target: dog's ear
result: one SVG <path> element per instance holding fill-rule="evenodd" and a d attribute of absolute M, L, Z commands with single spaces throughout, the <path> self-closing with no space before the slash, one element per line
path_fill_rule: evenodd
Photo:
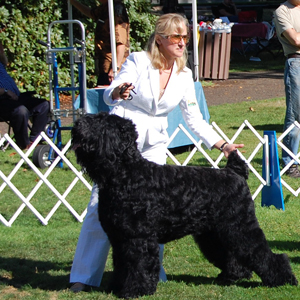
<path fill-rule="evenodd" d="M 93 115 L 85 115 L 85 116 L 75 121 L 74 125 L 71 131 L 72 143 L 73 147 L 77 147 L 78 144 L 82 147 L 88 147 L 92 144 L 91 141 L 91 136 L 92 132 L 91 127 L 94 122 L 93 119 L 94 121 L 95 116 Z"/>
<path fill-rule="evenodd" d="M 108 117 L 110 126 L 107 129 L 105 136 L 106 136 L 106 142 L 110 149 L 119 157 L 123 159 L 132 159 L 135 155 L 139 154 L 137 147 L 136 141 L 138 136 L 135 126 L 131 120 L 122 118 L 113 114 Z"/>
<path fill-rule="evenodd" d="M 120 128 L 121 137 L 123 142 L 122 145 L 122 152 L 128 152 L 129 155 L 131 155 L 137 151 L 137 145 L 136 141 L 138 137 L 137 130 L 136 132 L 136 127 L 131 120 L 123 120 L 125 121 Z"/>
<path fill-rule="evenodd" d="M 87 136 L 88 144 L 89 149 L 84 149 L 85 153 L 90 153 L 90 159 L 96 159 L 102 163 L 104 162 L 107 167 L 115 164 L 119 160 L 128 161 L 140 154 L 137 148 L 136 140 L 138 136 L 134 124 L 130 120 L 122 118 L 118 116 L 105 113 L 100 113 L 93 118 L 88 131 L 83 138 L 85 140 Z"/>
<path fill-rule="evenodd" d="M 96 163 L 100 168 L 104 167 L 108 170 L 113 169 L 112 166 L 117 164 L 117 161 L 131 161 L 137 159 L 141 156 L 137 148 L 136 140 L 138 136 L 134 124 L 129 120 L 115 115 L 111 115 L 102 112 L 96 115 L 87 115 L 75 122 L 72 132 L 72 141 L 73 145 L 76 150 L 77 162 L 86 168 L 88 172 L 96 168 Z M 75 146 L 79 144 L 79 148 Z"/>

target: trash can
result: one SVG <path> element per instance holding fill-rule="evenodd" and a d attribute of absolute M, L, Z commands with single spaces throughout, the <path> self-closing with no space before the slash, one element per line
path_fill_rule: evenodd
<path fill-rule="evenodd" d="M 200 31 L 199 52 L 199 78 L 206 79 L 217 79 L 222 80 L 228 79 L 229 75 L 229 68 L 231 48 L 231 32 L 222 32 L 210 31 Z"/>

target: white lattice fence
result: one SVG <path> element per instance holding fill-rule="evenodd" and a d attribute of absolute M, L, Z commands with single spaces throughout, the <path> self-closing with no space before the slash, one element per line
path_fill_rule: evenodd
<path fill-rule="evenodd" d="M 300 165 L 300 161 L 299 156 L 300 158 L 300 152 L 296 155 L 295 155 L 284 145 L 282 141 L 287 134 L 296 127 L 300 129 L 300 125 L 296 120 L 281 136 L 277 138 L 277 145 L 286 151 L 293 159 L 281 170 L 280 174 L 281 178 L 281 182 L 283 186 L 289 190 L 294 196 L 298 196 L 300 192 L 300 188 L 299 186 L 296 190 L 283 179 L 282 177 L 291 165 L 295 163 L 295 162 Z"/>
<path fill-rule="evenodd" d="M 261 184 L 260 184 L 255 192 L 252 196 L 253 200 L 254 200 L 262 189 L 266 182 L 253 166 L 251 163 L 253 159 L 260 149 L 265 145 L 265 141 L 252 126 L 246 119 L 241 125 L 234 135 L 231 139 L 221 130 L 215 122 L 212 123 L 212 125 L 216 130 L 223 138 L 225 140 L 229 143 L 234 143 L 241 134 L 245 128 L 247 126 L 256 137 L 258 142 L 255 148 L 249 157 L 245 158 L 243 154 L 239 151 L 240 156 L 245 160 L 248 166 L 251 171 L 258 179 Z M 208 152 L 205 151 L 202 146 L 202 141 L 197 142 L 181 124 L 180 124 L 171 137 L 169 143 L 173 140 L 181 129 L 189 138 L 194 146 L 194 147 L 190 154 L 187 158 L 182 164 L 183 165 L 187 165 L 193 157 L 197 151 L 200 151 L 201 153 L 214 168 L 219 168 L 218 166 L 224 155 L 222 152 L 215 161 L 209 156 Z M 168 149 L 166 154 L 173 160 L 176 165 L 181 165 L 178 161 L 172 154 Z"/>
<path fill-rule="evenodd" d="M 90 183 L 83 177 L 82 172 L 78 171 L 76 168 L 64 154 L 69 150 L 71 143 L 69 140 L 62 150 L 59 150 L 53 142 L 49 139 L 45 133 L 42 133 L 36 140 L 31 148 L 25 153 L 21 150 L 6 133 L 0 141 L 0 146 L 7 140 L 15 150 L 20 157 L 20 161 L 15 166 L 7 176 L 0 170 L 0 176 L 3 181 L 0 187 L 0 196 L 5 188 L 10 188 L 22 202 L 21 204 L 12 217 L 8 220 L 0 213 L 0 219 L 3 224 L 10 227 L 12 224 L 20 214 L 26 205 L 44 225 L 46 225 L 62 203 L 78 221 L 82 222 L 86 213 L 86 208 L 80 215 L 67 200 L 67 197 L 74 187 L 79 181 L 83 183 L 84 187 L 91 191 L 92 187 Z M 44 174 L 35 166 L 29 157 L 34 148 L 42 138 L 51 146 L 57 155 L 57 156 L 50 166 Z M 30 202 L 42 185 L 48 186 L 49 191 L 53 193 L 57 199 L 55 204 L 45 217 L 33 206 Z M 28 165 L 34 173 L 35 172 L 39 179 L 27 195 L 23 195 L 21 191 L 16 186 L 12 181 L 13 177 L 20 171 L 25 162 Z M 60 160 L 68 166 L 70 171 L 75 175 L 71 181 L 66 187 L 64 192 L 59 192 L 57 188 L 48 179 L 49 176 L 55 169 Z"/>
<path fill-rule="evenodd" d="M 49 139 L 45 133 L 41 134 L 30 149 L 24 153 L 6 133 L 0 140 L 0 148 L 7 140 L 21 158 L 18 162 L 6 176 L 0 167 L 0 177 L 3 181 L 0 186 L 0 198 L 5 189 L 10 189 L 14 193 L 20 204 L 11 217 L 4 217 L 0 210 L 0 221 L 6 226 L 11 226 L 25 208 L 26 207 L 40 220 L 43 225 L 47 225 L 51 218 L 62 204 L 66 207 L 71 214 L 80 222 L 82 222 L 86 213 L 85 207 L 80 209 L 82 213 L 78 213 L 79 208 L 74 208 L 68 197 L 80 183 L 80 189 L 86 189 L 88 193 L 91 190 L 92 186 L 85 178 L 75 162 L 72 163 L 66 154 L 70 147 L 72 141 L 68 141 L 62 150 L 59 150 L 53 142 Z M 243 133 L 246 126 L 257 139 L 257 143 L 254 147 L 253 151 L 247 159 L 239 150 L 240 155 L 247 163 L 251 172 L 255 175 L 258 180 L 258 185 L 252 196 L 255 199 L 267 183 L 255 168 L 252 163 L 254 158 L 258 159 L 262 160 L 261 153 L 259 159 L 258 153 L 267 143 L 264 137 L 260 136 L 246 119 L 240 126 L 232 138 L 230 138 L 218 127 L 216 123 L 211 123 L 217 132 L 229 143 L 234 143 Z M 167 154 L 177 165 L 187 165 L 198 151 L 204 157 L 212 167 L 219 168 L 219 164 L 224 155 L 220 153 L 216 160 L 212 159 L 209 151 L 205 151 L 201 141 L 196 141 L 182 125 L 180 124 L 170 138 L 169 143 L 173 140 L 178 133 L 182 131 L 187 135 L 194 147 L 184 162 L 181 164 L 171 152 L 167 149 Z M 55 159 L 44 174 L 34 165 L 29 157 L 35 147 L 42 138 L 51 146 L 57 155 Z M 19 172 L 23 172 L 22 165 L 27 164 L 30 169 L 29 173 L 33 172 L 37 175 L 37 179 L 35 180 L 33 185 L 29 187 L 30 191 L 25 194 L 20 187 L 18 188 L 14 181 L 14 177 Z M 51 208 L 46 214 L 41 212 L 42 209 L 37 208 L 40 201 L 44 201 L 44 199 L 35 200 L 32 204 L 32 199 L 37 196 L 39 189 L 46 187 L 51 194 L 56 199 Z M 61 185 L 60 179 L 54 174 L 58 173 L 56 167 L 61 159 L 67 167 L 70 174 L 70 182 L 66 183 L 64 191 L 60 191 L 53 181 L 53 177 Z M 295 126 L 300 126 L 297 122 L 278 139 L 278 146 L 285 148 L 281 141 L 286 134 Z M 282 181 L 283 185 L 296 196 L 300 193 L 300 189 L 296 190 L 292 189 L 283 179 Z M 296 161 L 300 163 L 299 157 L 300 153 L 296 156 L 292 155 Z M 287 170 L 288 166 L 281 171 L 281 176 Z"/>

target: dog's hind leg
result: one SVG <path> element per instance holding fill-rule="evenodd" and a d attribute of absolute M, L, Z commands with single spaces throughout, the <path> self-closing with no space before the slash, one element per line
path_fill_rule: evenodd
<path fill-rule="evenodd" d="M 112 243 L 113 251 L 113 262 L 114 266 L 112 286 L 113 292 L 121 298 L 134 298 L 145 295 L 150 295 L 155 293 L 159 277 L 160 268 L 159 255 L 159 245 L 155 239 L 132 239 L 115 242 Z"/>
<path fill-rule="evenodd" d="M 298 284 L 297 280 L 293 273 L 290 265 L 289 260 L 286 254 L 276 254 L 272 253 L 260 268 L 257 273 L 261 278 L 264 285 L 271 287 L 275 287 L 287 284 L 294 285 Z"/>
<path fill-rule="evenodd" d="M 270 287 L 274 287 L 281 286 L 287 284 L 293 285 L 297 285 L 297 280 L 292 271 L 288 258 L 285 254 L 277 254 L 273 253 L 269 247 L 268 243 L 263 232 L 259 227 L 254 230 L 246 234 L 247 238 L 247 244 L 245 244 L 244 253 L 242 253 L 243 259 L 248 265 L 261 279 L 263 284 Z"/>
<path fill-rule="evenodd" d="M 244 266 L 240 264 L 230 252 L 224 246 L 222 241 L 219 237 L 217 233 L 213 231 L 208 231 L 201 234 L 194 235 L 194 239 L 197 244 L 204 255 L 209 261 L 222 271 L 217 278 L 223 282 L 230 283 L 240 279 L 250 279 L 252 276 L 252 272 Z"/>
<path fill-rule="evenodd" d="M 253 210 L 248 212 L 244 218 L 244 222 L 235 225 L 235 230 L 227 230 L 227 237 L 224 230 L 223 235 L 226 241 L 230 241 L 227 244 L 228 248 L 233 254 L 232 256 L 236 258 L 242 265 L 256 273 L 261 278 L 264 285 L 272 287 L 288 284 L 297 285 L 297 281 L 292 271 L 288 260 L 285 255 L 279 255 L 272 253 L 264 234 L 258 223 Z"/>
<path fill-rule="evenodd" d="M 221 242 L 215 233 L 211 231 L 207 231 L 200 234 L 194 234 L 193 236 L 195 241 L 206 258 L 217 267 L 221 269 L 222 270 L 224 269 L 226 264 L 227 252 L 224 248 Z"/>

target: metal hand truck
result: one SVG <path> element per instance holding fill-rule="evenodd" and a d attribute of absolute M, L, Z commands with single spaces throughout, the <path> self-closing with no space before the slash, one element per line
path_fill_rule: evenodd
<path fill-rule="evenodd" d="M 48 136 L 50 136 L 59 149 L 62 150 L 62 141 L 61 130 L 71 130 L 73 127 L 65 127 L 61 126 L 61 117 L 73 116 L 73 122 L 82 115 L 86 113 L 86 55 L 85 32 L 83 24 L 77 20 L 62 20 L 60 21 L 54 21 L 49 25 L 47 35 L 47 43 L 41 41 L 37 41 L 41 44 L 47 47 L 46 54 L 46 62 L 48 66 L 49 78 L 50 104 L 50 108 L 51 120 L 46 130 Z M 75 39 L 75 43 L 80 46 L 75 46 L 71 37 L 69 42 L 70 46 L 65 48 L 52 48 L 51 37 L 51 33 L 52 27 L 57 24 L 69 24 L 69 28 L 74 24 L 79 25 L 81 30 L 81 40 Z M 59 87 L 59 73 L 57 59 L 57 53 L 59 52 L 69 53 L 71 80 L 71 86 L 67 87 Z M 50 145 L 38 145 L 34 151 L 33 156 L 33 163 L 40 168 L 45 168 L 51 165 L 51 164 L 55 158 L 55 153 Z M 59 94 L 64 91 L 72 91 L 72 109 L 61 109 Z M 74 104 L 76 91 L 78 91 L 80 95 L 80 104 L 79 109 L 75 109 Z M 76 63 L 78 68 L 78 81 L 79 85 L 75 87 L 74 72 L 74 63 Z M 59 166 L 62 167 L 62 161 L 60 161 Z"/>

